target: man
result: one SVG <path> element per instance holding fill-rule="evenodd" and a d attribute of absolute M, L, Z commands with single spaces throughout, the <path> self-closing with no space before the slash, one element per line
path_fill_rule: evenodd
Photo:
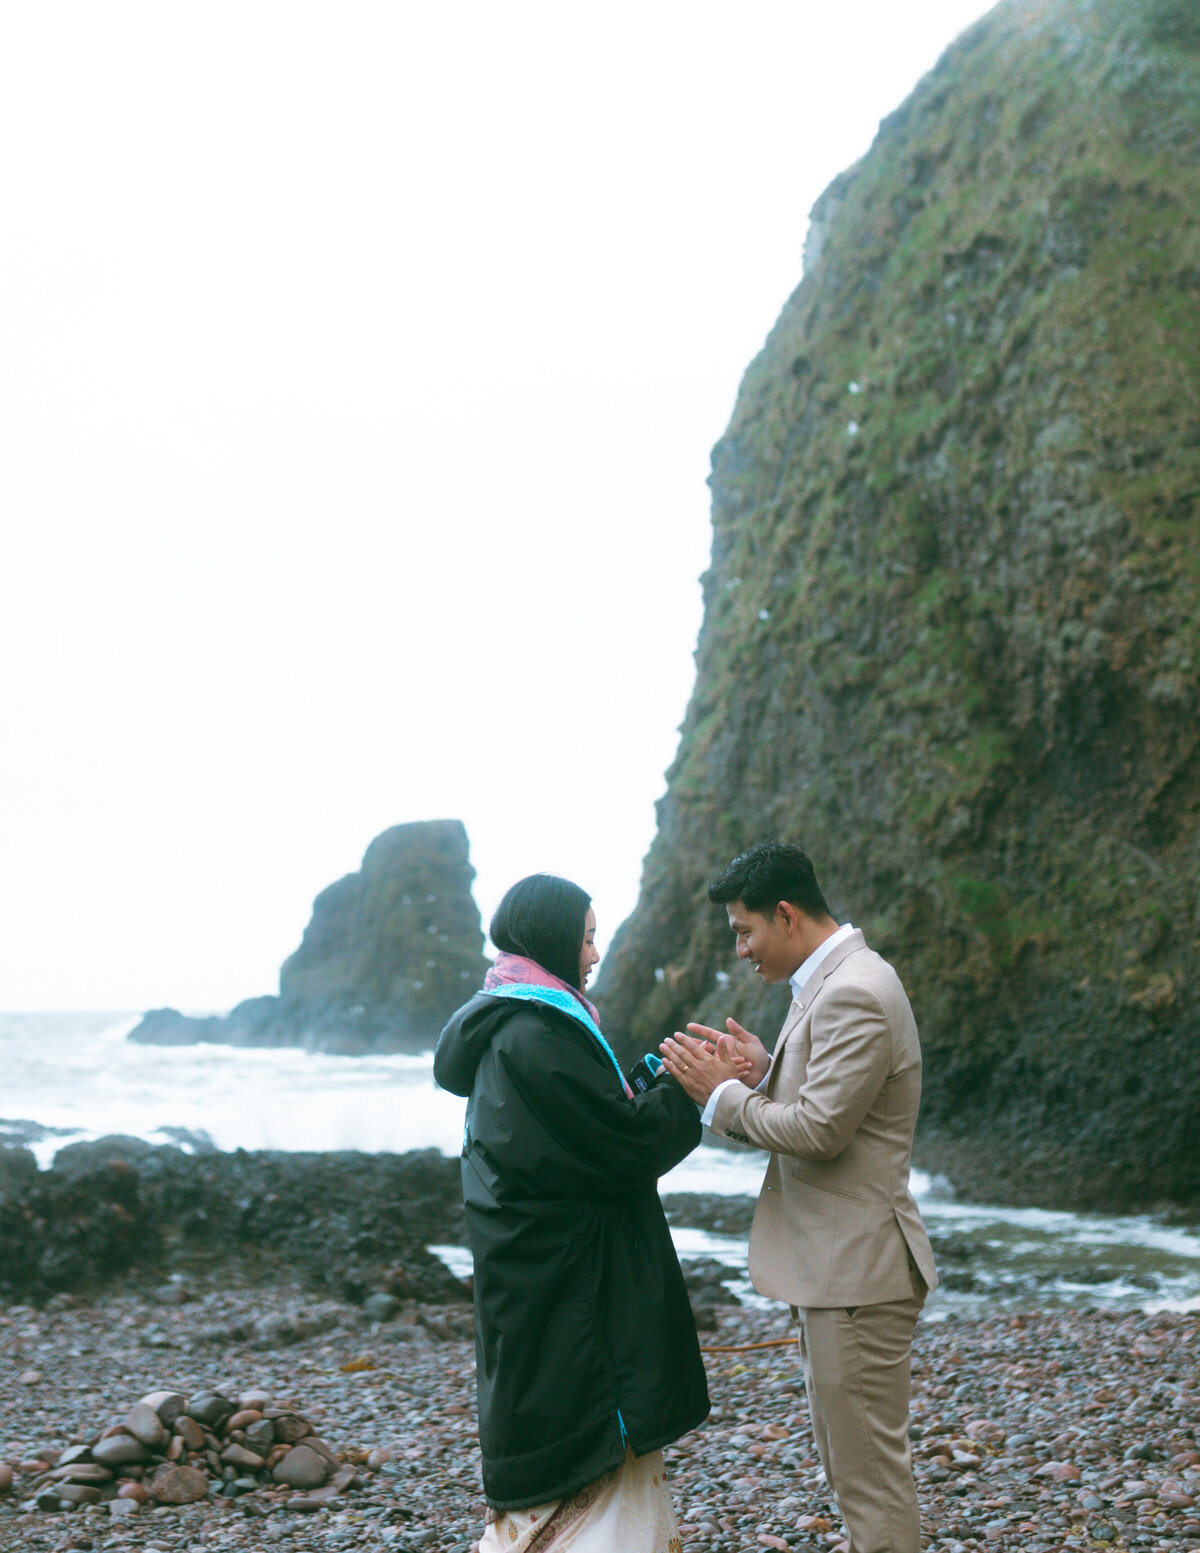
<path fill-rule="evenodd" d="M 729 1018 L 725 1033 L 694 1023 L 660 1047 L 666 1068 L 704 1110 L 702 1120 L 718 1134 L 771 1151 L 750 1237 L 749 1272 L 755 1288 L 793 1308 L 818 1452 L 845 1521 L 850 1553 L 920 1553 L 919 1521 L 908 1440 L 911 1338 L 925 1295 L 937 1282 L 930 1244 L 908 1184 L 912 1140 L 920 1098 L 921 1060 L 916 1024 L 901 982 L 891 966 L 866 946 L 862 932 L 834 922 L 806 854 L 797 846 L 767 840 L 739 856 L 709 885 L 709 900 L 725 905 L 739 953 L 767 983 L 790 981 L 794 998 L 772 1058 L 757 1038 Z"/>

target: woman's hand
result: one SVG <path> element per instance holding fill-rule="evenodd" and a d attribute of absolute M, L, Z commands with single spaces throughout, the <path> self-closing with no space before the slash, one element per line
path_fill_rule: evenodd
<path fill-rule="evenodd" d="M 689 1023 L 687 1029 L 695 1036 L 710 1043 L 721 1058 L 731 1066 L 736 1077 L 750 1088 L 757 1088 L 768 1072 L 771 1059 L 769 1053 L 761 1041 L 730 1017 L 726 1022 L 728 1034 L 696 1023 Z"/>

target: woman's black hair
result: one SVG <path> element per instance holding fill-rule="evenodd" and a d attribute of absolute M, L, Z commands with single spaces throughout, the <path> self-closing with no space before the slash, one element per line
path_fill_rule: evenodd
<path fill-rule="evenodd" d="M 568 880 L 549 874 L 535 874 L 518 881 L 506 892 L 490 921 L 489 936 L 497 949 L 529 958 L 572 987 L 582 990 L 580 967 L 586 919 L 591 897 L 581 888 Z"/>

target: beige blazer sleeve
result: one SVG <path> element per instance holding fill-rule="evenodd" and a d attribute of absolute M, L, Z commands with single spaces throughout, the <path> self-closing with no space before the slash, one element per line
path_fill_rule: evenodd
<path fill-rule="evenodd" d="M 839 1155 L 857 1131 L 886 1082 L 892 1063 L 892 1044 L 888 1017 L 880 998 L 860 986 L 851 984 L 828 989 L 813 1009 L 807 1067 L 794 1101 L 770 1098 L 778 1091 L 787 1094 L 788 1042 L 782 1042 L 764 1093 L 733 1087 L 719 1098 L 713 1121 L 714 1130 L 723 1130 L 723 1117 L 737 1113 L 736 1127 L 752 1142 L 773 1153 L 826 1161 Z"/>

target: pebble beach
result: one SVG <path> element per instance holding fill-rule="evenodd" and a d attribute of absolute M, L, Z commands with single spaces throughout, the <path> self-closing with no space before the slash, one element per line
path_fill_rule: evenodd
<path fill-rule="evenodd" d="M 482 1530 L 484 1513 L 475 1430 L 470 1307 L 402 1304 L 382 1322 L 358 1308 L 278 1287 L 183 1289 L 56 1297 L 47 1308 L 0 1306 L 0 1550 L 7 1553 L 72 1553 L 75 1549 L 175 1553 L 211 1550 L 377 1550 L 470 1553 Z M 1192 1313 L 1027 1312 L 920 1324 L 914 1351 L 913 1451 L 927 1547 L 940 1553 L 987 1548 L 1003 1553 L 1200 1547 L 1200 1381 L 1196 1372 L 1200 1317 Z M 723 1307 L 702 1334 L 714 1407 L 709 1423 L 666 1452 L 685 1548 L 717 1553 L 761 1549 L 838 1550 L 842 1528 L 816 1460 L 787 1312 Z M 148 1392 L 266 1398 L 304 1415 L 338 1458 L 337 1487 L 322 1498 L 279 1483 L 215 1477 L 202 1501 L 177 1506 L 116 1499 L 48 1512 L 36 1506 L 58 1461 L 94 1441 Z"/>

